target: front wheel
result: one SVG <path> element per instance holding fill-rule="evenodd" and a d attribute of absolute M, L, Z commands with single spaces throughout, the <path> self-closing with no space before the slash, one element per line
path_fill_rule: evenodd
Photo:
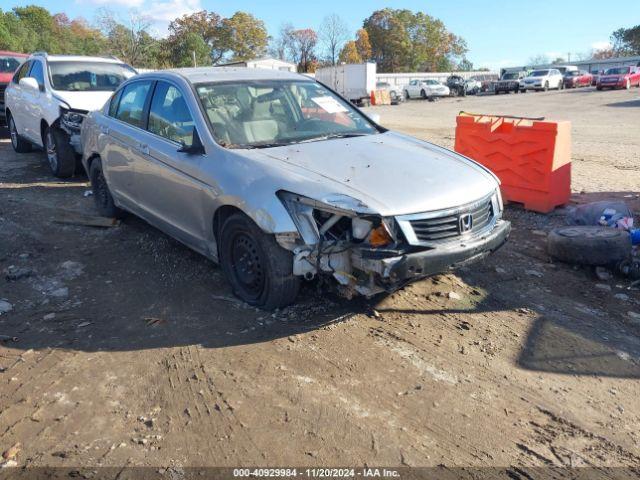
<path fill-rule="evenodd" d="M 8 125 L 11 139 L 11 143 L 13 148 L 16 153 L 29 153 L 32 149 L 32 144 L 23 138 L 18 134 L 16 125 L 13 118 L 9 113 L 8 118 Z"/>
<path fill-rule="evenodd" d="M 421 90 L 421 98 L 423 99 L 427 99 L 427 96 L 425 90 Z"/>
<path fill-rule="evenodd" d="M 243 214 L 234 214 L 225 221 L 220 232 L 219 255 L 222 267 L 235 295 L 248 304 L 268 310 L 285 307 L 294 301 L 300 288 L 300 278 L 293 275 L 293 253 L 279 246 L 273 236 L 265 233 L 252 221 Z"/>
<path fill-rule="evenodd" d="M 76 163 L 75 152 L 69 143 L 68 137 L 60 129 L 53 127 L 46 127 L 44 138 L 45 150 L 50 168 L 53 175 L 59 178 L 68 178 L 72 176 L 76 169 Z"/>

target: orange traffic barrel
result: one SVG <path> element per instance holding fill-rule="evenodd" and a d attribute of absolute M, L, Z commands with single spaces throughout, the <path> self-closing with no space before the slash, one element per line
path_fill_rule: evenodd
<path fill-rule="evenodd" d="M 501 182 L 501 190 L 504 201 L 522 203 L 526 209 L 546 213 L 561 205 L 568 203 L 571 191 L 571 126 L 569 121 L 553 122 L 529 118 L 473 114 L 462 112 L 457 117 L 455 144 L 455 151 L 472 159 L 488 168 L 497 175 Z"/>

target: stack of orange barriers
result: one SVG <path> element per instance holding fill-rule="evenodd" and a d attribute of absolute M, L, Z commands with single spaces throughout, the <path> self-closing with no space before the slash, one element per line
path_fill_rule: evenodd
<path fill-rule="evenodd" d="M 571 191 L 571 126 L 569 121 L 553 122 L 517 117 L 470 114 L 461 112 L 457 118 L 455 145 L 455 151 L 464 155 L 484 165 L 497 175 L 501 181 L 501 189 L 503 197 L 506 201 L 522 203 L 526 209 L 546 213 L 561 205 L 568 203 Z"/>

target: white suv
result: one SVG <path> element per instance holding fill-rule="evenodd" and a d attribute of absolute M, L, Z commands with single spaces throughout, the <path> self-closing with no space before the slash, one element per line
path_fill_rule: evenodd
<path fill-rule="evenodd" d="M 532 71 L 521 83 L 521 87 L 525 90 L 535 90 L 537 91 L 542 90 L 546 91 L 550 89 L 556 89 L 560 90 L 564 88 L 564 79 L 562 73 L 557 69 L 541 69 Z"/>
<path fill-rule="evenodd" d="M 75 172 L 77 159 L 81 153 L 80 128 L 87 113 L 102 107 L 121 83 L 137 73 L 133 68 L 113 58 L 55 55 L 35 53 L 17 70 L 5 93 L 6 117 L 14 150 L 21 153 L 30 151 L 33 145 L 44 148 L 52 173 L 59 178 L 71 177 Z"/>

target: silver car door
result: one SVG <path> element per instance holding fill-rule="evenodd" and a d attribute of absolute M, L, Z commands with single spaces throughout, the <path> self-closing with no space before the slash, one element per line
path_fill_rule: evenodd
<path fill-rule="evenodd" d="M 147 114 L 151 91 L 154 82 L 150 80 L 142 80 L 128 83 L 112 98 L 107 116 L 103 117 L 99 126 L 101 135 L 106 135 L 102 153 L 103 171 L 112 194 L 117 201 L 128 209 L 137 212 L 137 207 L 139 200 L 135 186 L 135 168 L 140 163 L 145 152 L 142 146 L 146 140 L 146 130 Z"/>
<path fill-rule="evenodd" d="M 195 129 L 194 116 L 188 105 L 183 89 L 171 82 L 158 80 L 150 103 L 147 140 L 145 144 L 146 151 L 136 169 L 136 190 L 144 209 L 164 226 L 163 230 L 199 250 L 206 251 L 210 218 L 205 218 L 209 211 L 204 207 L 210 191 L 206 184 L 199 180 L 200 164 L 206 159 L 199 153 L 191 153 L 187 151 L 192 145 Z"/>

